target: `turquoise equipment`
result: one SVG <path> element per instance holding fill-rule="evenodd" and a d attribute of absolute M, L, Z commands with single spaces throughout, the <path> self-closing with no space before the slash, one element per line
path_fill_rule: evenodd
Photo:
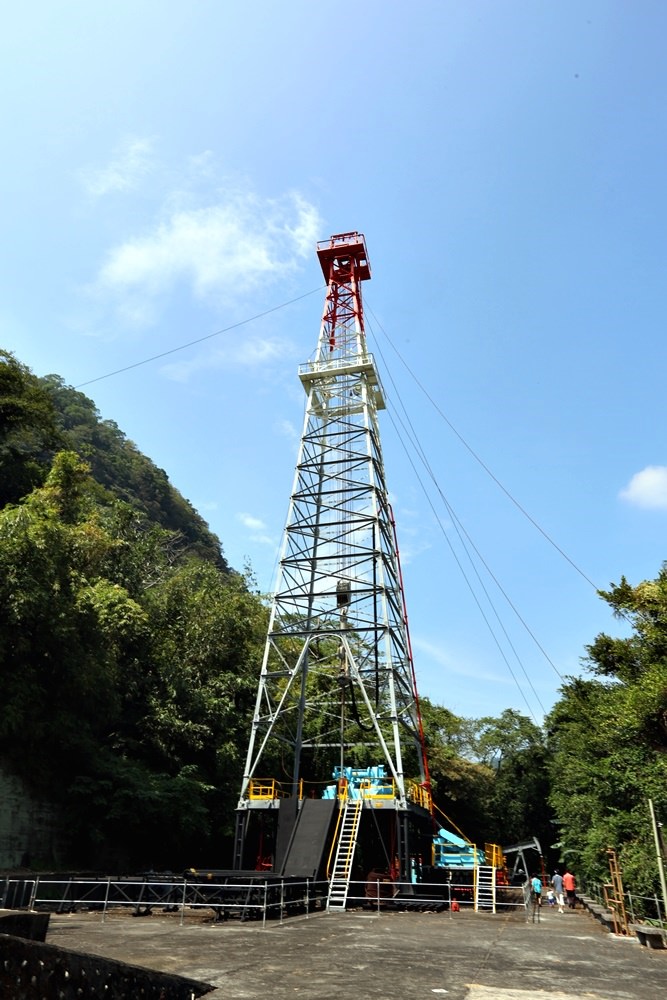
<path fill-rule="evenodd" d="M 440 828 L 437 835 L 433 837 L 434 859 L 434 868 L 470 868 L 476 865 L 482 865 L 486 864 L 484 852 L 462 838 L 447 830 Z"/>
<path fill-rule="evenodd" d="M 378 765 L 365 768 L 334 767 L 332 775 L 336 783 L 325 787 L 322 798 L 327 799 L 336 799 L 341 792 L 341 780 L 345 782 L 346 796 L 351 799 L 384 797 L 389 798 L 394 798 L 394 784 L 392 779 L 386 776 L 384 765 Z"/>

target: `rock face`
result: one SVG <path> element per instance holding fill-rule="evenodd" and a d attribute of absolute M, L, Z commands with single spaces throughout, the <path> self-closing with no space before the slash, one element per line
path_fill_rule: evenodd
<path fill-rule="evenodd" d="M 34 799 L 19 779 L 5 771 L 0 763 L 0 868 L 9 869 L 21 867 L 29 867 L 37 862 L 41 865 L 49 865 L 59 860 L 63 847 L 57 810 L 52 804 Z"/>

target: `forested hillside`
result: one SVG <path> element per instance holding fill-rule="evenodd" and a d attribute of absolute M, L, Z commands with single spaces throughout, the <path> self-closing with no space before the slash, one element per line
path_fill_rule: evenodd
<path fill-rule="evenodd" d="M 652 799 L 658 816 L 667 822 L 667 567 L 663 566 L 656 580 L 632 586 L 624 579 L 601 597 L 608 602 L 628 636 L 623 639 L 601 634 L 587 648 L 590 678 L 569 680 L 548 720 L 549 734 L 551 798 L 561 827 L 562 853 L 585 874 L 600 881 L 608 880 L 606 848 L 617 849 L 627 885 L 637 894 L 660 893 L 655 843 L 649 817 L 648 798 Z"/>
<path fill-rule="evenodd" d="M 267 621 L 267 610 L 249 581 L 226 564 L 219 541 L 192 507 L 113 422 L 101 420 L 92 401 L 54 376 L 38 379 L 13 356 L 0 351 L 0 770 L 20 778 L 28 792 L 57 809 L 64 848 L 57 855 L 32 859 L 32 864 L 121 869 L 226 866 Z M 667 817 L 667 568 L 655 580 L 632 587 L 625 580 L 602 595 L 622 620 L 626 638 L 594 636 L 588 650 L 588 677 L 568 680 L 543 728 L 514 710 L 499 708 L 495 718 L 463 719 L 424 698 L 421 706 L 435 803 L 445 812 L 436 818 L 463 830 L 473 841 L 511 844 L 538 836 L 549 864 L 567 863 L 581 878 L 607 879 L 607 847 L 617 849 L 627 883 L 639 893 L 660 891 L 647 799 L 652 797 L 659 815 Z"/>
<path fill-rule="evenodd" d="M 0 649 L 1 680 L 0 755 L 5 766 L 24 781 L 32 793 L 60 805 L 69 840 L 68 861 L 81 865 L 165 865 L 213 854 L 231 828 L 265 624 L 265 609 L 244 578 L 227 567 L 218 540 L 159 470 L 111 423 L 100 421 L 92 402 L 54 377 L 39 380 L 10 355 L 0 357 Z"/>

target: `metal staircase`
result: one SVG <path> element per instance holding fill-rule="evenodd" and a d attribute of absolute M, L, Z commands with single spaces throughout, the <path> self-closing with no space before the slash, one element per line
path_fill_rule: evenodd
<path fill-rule="evenodd" d="M 327 910 L 345 910 L 351 875 L 353 859 L 357 841 L 362 804 L 362 798 L 352 800 L 347 799 L 341 813 L 341 818 L 334 862 L 330 880 Z"/>
<path fill-rule="evenodd" d="M 476 868 L 475 889 L 475 898 L 474 905 L 475 911 L 484 910 L 489 910 L 494 913 L 496 912 L 496 885 L 495 868 L 487 865 L 481 865 Z"/>

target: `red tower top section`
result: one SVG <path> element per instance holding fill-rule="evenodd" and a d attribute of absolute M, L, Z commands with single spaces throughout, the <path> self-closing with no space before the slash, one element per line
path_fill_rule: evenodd
<path fill-rule="evenodd" d="M 331 236 L 329 240 L 317 242 L 317 253 L 327 284 L 332 280 L 343 281 L 348 280 L 352 270 L 357 281 L 370 280 L 371 272 L 364 236 L 357 232 L 350 232 Z"/>

